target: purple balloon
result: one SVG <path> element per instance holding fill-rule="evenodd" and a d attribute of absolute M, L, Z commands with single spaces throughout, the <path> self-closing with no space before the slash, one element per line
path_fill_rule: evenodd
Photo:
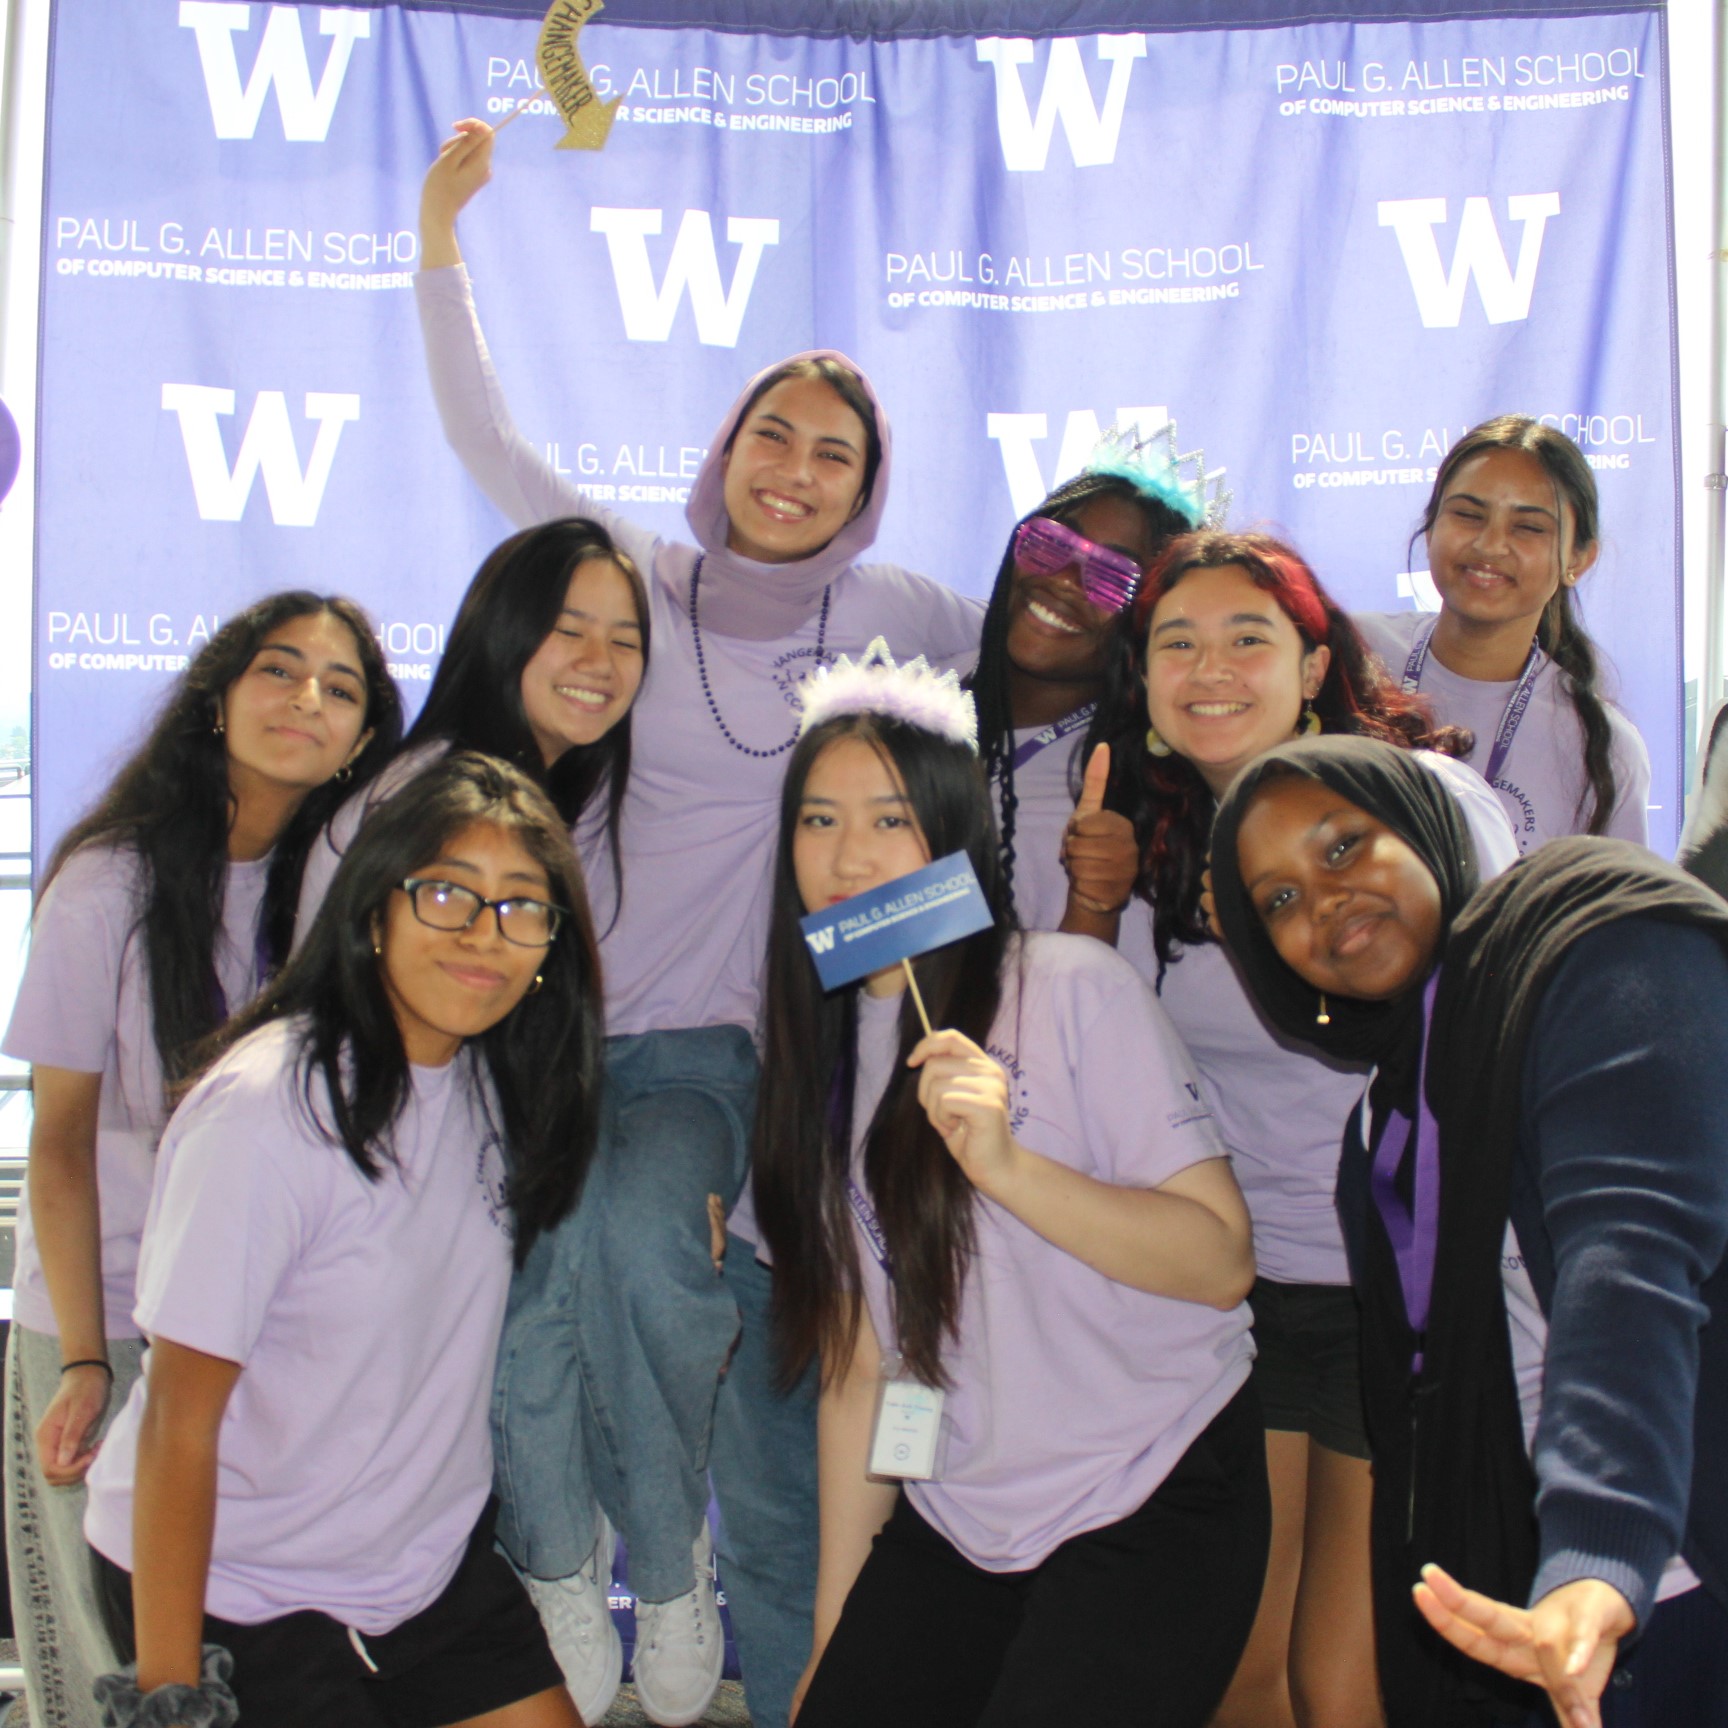
<path fill-rule="evenodd" d="M 0 399 L 0 502 L 4 501 L 15 481 L 21 464 L 21 438 L 14 418 L 3 399 Z"/>

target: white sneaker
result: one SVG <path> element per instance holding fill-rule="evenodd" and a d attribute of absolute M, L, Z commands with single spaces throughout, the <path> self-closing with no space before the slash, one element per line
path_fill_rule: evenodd
<path fill-rule="evenodd" d="M 706 1521 L 693 1547 L 696 1576 L 694 1589 L 665 1603 L 636 1603 L 636 1639 L 632 1673 L 639 1701 L 649 1720 L 666 1728 L 681 1728 L 701 1721 L 718 1689 L 724 1665 L 724 1637 L 716 1599 L 712 1539 Z"/>
<path fill-rule="evenodd" d="M 599 1513 L 599 1535 L 594 1552 L 579 1571 L 558 1581 L 523 1577 L 572 1698 L 585 1724 L 599 1724 L 613 1702 L 622 1678 L 623 1648 L 608 1605 L 616 1536 L 604 1513 Z"/>

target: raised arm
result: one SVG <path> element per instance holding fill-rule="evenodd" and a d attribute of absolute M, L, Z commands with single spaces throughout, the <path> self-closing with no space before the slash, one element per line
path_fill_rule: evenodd
<path fill-rule="evenodd" d="M 415 280 L 429 379 L 447 441 L 490 501 L 519 529 L 573 514 L 599 519 L 646 570 L 652 557 L 654 538 L 603 508 L 551 465 L 516 429 L 481 331 L 456 234 L 457 216 L 491 176 L 493 129 L 478 119 L 462 120 L 428 171 L 423 184 L 420 225 L 422 266 Z"/>
<path fill-rule="evenodd" d="M 109 1400 L 113 1373 L 97 1365 L 108 1361 L 101 1268 L 101 1232 L 95 1146 L 102 1075 L 37 1064 L 32 1070 L 33 1114 L 27 1175 L 32 1225 L 59 1337 L 62 1363 L 83 1365 L 65 1370 L 35 1433 L 43 1476 L 54 1487 L 81 1482 L 95 1454 L 95 1437 Z"/>

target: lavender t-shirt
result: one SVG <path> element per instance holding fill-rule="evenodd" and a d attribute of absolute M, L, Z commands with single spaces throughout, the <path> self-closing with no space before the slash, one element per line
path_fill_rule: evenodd
<path fill-rule="evenodd" d="M 652 612 L 652 659 L 633 713 L 632 768 L 619 830 L 626 875 L 623 907 L 614 906 L 610 861 L 580 827 L 577 836 L 602 938 L 609 1034 L 733 1024 L 756 1030 L 781 782 L 798 718 L 795 685 L 841 652 L 856 654 L 881 635 L 898 658 L 923 653 L 940 664 L 970 664 L 983 618 L 980 603 L 893 565 L 853 564 L 832 580 L 829 607 L 783 635 L 761 641 L 702 628 L 699 646 L 688 608 L 697 547 L 664 540 L 619 516 L 553 472 L 515 430 L 480 332 L 465 269 L 455 267 L 417 272 L 415 283 L 429 366 L 447 435 L 478 484 L 518 527 L 574 513 L 599 520 L 636 561 L 648 582 Z M 726 607 L 725 574 L 709 564 L 702 578 L 697 615 L 712 618 Z"/>
<path fill-rule="evenodd" d="M 1543 655 L 1532 696 L 1494 787 L 1506 808 L 1522 854 L 1550 839 L 1585 832 L 1592 799 L 1587 793 L 1582 726 L 1561 670 Z M 1468 727 L 1476 738 L 1469 764 L 1484 773 L 1516 682 L 1488 682 L 1465 678 L 1445 668 L 1430 650 L 1417 686 L 1442 723 Z M 1604 702 L 1612 733 L 1611 757 L 1619 795 L 1604 834 L 1647 845 L 1651 768 L 1645 744 L 1633 723 L 1615 704 Z M 1415 612 L 1357 615 L 1355 621 L 1367 644 L 1381 657 L 1394 680 L 1401 680 L 1418 631 L 1431 620 L 1431 615 Z"/>
<path fill-rule="evenodd" d="M 385 1632 L 429 1605 L 451 1579 L 492 1486 L 489 1397 L 512 1262 L 503 1155 L 468 1051 L 441 1069 L 413 1068 L 407 1105 L 389 1137 L 398 1162 L 373 1183 L 311 1126 L 293 1061 L 297 1022 L 266 1027 L 235 1048 L 193 1091 L 165 1131 L 139 1268 L 137 1319 L 144 1332 L 243 1365 L 218 1432 L 217 1516 L 205 1605 L 215 1616 L 249 1625 L 302 1609 L 319 1609 L 369 1635 Z M 90 1473 L 86 1534 L 99 1551 L 130 1570 L 137 1438 L 149 1391 L 141 1380 L 119 1415 Z"/>
<path fill-rule="evenodd" d="M 906 1484 L 918 1511 L 975 1564 L 991 1572 L 1032 1568 L 1068 1537 L 1118 1521 L 1143 1504 L 1246 1379 L 1253 1351 L 1245 1303 L 1228 1311 L 1139 1291 L 1106 1277 L 1044 1239 L 1000 1205 L 976 1198 L 977 1242 L 962 1294 L 958 1341 L 943 1353 L 953 1383 L 945 1403 L 946 1453 L 942 1480 Z M 1110 1184 L 1149 1189 L 1224 1151 L 1181 1045 L 1152 994 L 1113 950 L 1089 938 L 1040 933 L 1023 938 L 1005 968 L 1004 1000 L 988 1047 L 1011 1077 L 1011 1129 L 1021 1145 Z M 899 1001 L 861 994 L 854 1164 L 895 1058 Z M 885 1349 L 895 1338 L 888 1282 L 860 1230 L 857 1240 L 869 1317 Z"/>
<path fill-rule="evenodd" d="M 1285 1038 L 1264 1021 L 1223 946 L 1207 943 L 1184 948 L 1165 974 L 1160 996 L 1199 1071 L 1253 1219 L 1257 1265 L 1262 1276 L 1281 1283 L 1345 1285 L 1350 1278 L 1333 1200 L 1344 1126 L 1362 1094 L 1366 1068 L 1331 1062 L 1304 1044 Z M 1439 777 L 1458 800 L 1476 846 L 1479 874 L 1486 881 L 1516 860 L 1516 844 L 1501 805 L 1477 772 L 1450 758 L 1422 751 L 1416 759 Z M 1122 952 L 1150 980 L 1157 976 L 1148 917 L 1125 923 Z"/>
<path fill-rule="evenodd" d="M 65 864 L 36 908 L 26 966 L 3 1043 L 5 1054 L 33 1064 L 101 1075 L 96 1148 L 105 1329 L 111 1339 L 137 1336 L 132 1314 L 138 1249 L 164 1115 L 161 1068 L 154 1036 L 148 970 L 140 931 L 140 869 L 135 852 L 93 844 L 80 849 Z M 268 858 L 227 866 L 223 916 L 214 952 L 217 977 L 231 1013 L 246 1004 L 257 991 L 256 923 L 270 867 Z M 38 1333 L 59 1335 L 32 1228 L 28 1184 L 19 1207 L 13 1313 L 17 1323 Z"/>

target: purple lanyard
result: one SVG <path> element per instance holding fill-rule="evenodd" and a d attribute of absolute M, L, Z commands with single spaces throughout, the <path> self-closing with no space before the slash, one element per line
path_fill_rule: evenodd
<path fill-rule="evenodd" d="M 1422 1046 L 1417 1078 L 1417 1119 L 1414 1140 L 1415 1161 L 1411 1186 L 1413 1205 L 1407 1207 L 1396 1186 L 1396 1176 L 1412 1139 L 1410 1119 L 1398 1110 L 1391 1113 L 1372 1164 L 1371 1190 L 1397 1263 L 1407 1319 L 1419 1342 L 1412 1358 L 1412 1373 L 1420 1374 L 1423 1364 L 1422 1341 L 1430 1307 L 1436 1255 L 1440 1193 L 1440 1133 L 1425 1096 L 1426 1049 L 1439 978 L 1437 971 L 1423 991 Z"/>
<path fill-rule="evenodd" d="M 1505 708 L 1484 772 L 1484 777 L 1491 787 L 1497 784 L 1515 736 L 1533 695 L 1542 660 L 1540 646 L 1533 641 L 1528 658 Z M 1407 695 L 1417 693 L 1436 622 L 1431 620 L 1418 633 L 1408 657 L 1402 681 L 1402 688 Z"/>
<path fill-rule="evenodd" d="M 1057 722 L 1044 728 L 1017 748 L 1011 757 L 1011 766 L 1016 773 L 1045 749 L 1067 737 L 1088 724 L 1096 713 L 1097 702 L 1084 705 Z"/>
<path fill-rule="evenodd" d="M 257 989 L 260 993 L 269 979 L 271 956 L 266 936 L 260 922 L 254 933 L 254 967 Z M 213 1004 L 218 1026 L 230 1019 L 230 1010 L 223 987 L 212 964 L 211 984 Z"/>
<path fill-rule="evenodd" d="M 892 1282 L 893 1277 L 886 1239 L 875 1210 L 869 1198 L 849 1175 L 847 1182 L 847 1198 L 855 1219 L 866 1237 L 873 1255 L 886 1277 Z"/>

